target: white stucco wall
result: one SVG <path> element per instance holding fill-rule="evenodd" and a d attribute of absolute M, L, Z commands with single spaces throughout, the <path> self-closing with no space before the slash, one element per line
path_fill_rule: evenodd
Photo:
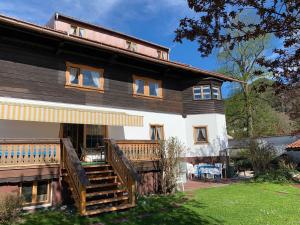
<path fill-rule="evenodd" d="M 58 138 L 59 134 L 60 124 L 56 123 L 31 122 L 20 121 L 4 120 L 0 120 L 0 138 Z"/>
<path fill-rule="evenodd" d="M 219 156 L 219 151 L 226 148 L 228 144 L 225 115 L 223 114 L 200 114 L 198 115 L 188 115 L 186 119 L 185 125 L 185 129 L 186 133 L 188 150 L 186 155 L 187 157 L 200 156 Z M 194 144 L 194 126 L 207 126 L 208 144 Z"/>
<path fill-rule="evenodd" d="M 178 137 L 182 142 L 186 143 L 186 136 L 184 131 L 185 127 L 184 120 L 181 115 L 170 114 L 164 113 L 157 113 L 141 111 L 137 111 L 125 110 L 129 114 L 140 115 L 144 117 L 144 127 L 127 127 L 129 126 L 121 127 L 114 127 L 110 126 L 108 130 L 108 134 L 110 138 L 124 140 L 124 139 L 141 140 L 150 140 L 150 125 L 153 124 L 159 125 L 163 125 L 165 138 L 170 138 L 168 137 L 174 136 Z"/>

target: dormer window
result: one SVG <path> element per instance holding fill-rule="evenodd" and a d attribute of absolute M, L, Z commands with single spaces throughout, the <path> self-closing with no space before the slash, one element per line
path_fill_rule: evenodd
<path fill-rule="evenodd" d="M 129 41 L 126 41 L 127 49 L 128 50 L 135 52 L 137 51 L 137 44 L 133 42 Z"/>
<path fill-rule="evenodd" d="M 69 33 L 71 35 L 73 35 L 81 37 L 85 37 L 85 29 L 83 28 L 72 25 L 71 25 Z"/>
<path fill-rule="evenodd" d="M 166 53 L 162 51 L 158 50 L 157 49 L 158 58 L 161 59 L 165 60 L 166 58 Z"/>

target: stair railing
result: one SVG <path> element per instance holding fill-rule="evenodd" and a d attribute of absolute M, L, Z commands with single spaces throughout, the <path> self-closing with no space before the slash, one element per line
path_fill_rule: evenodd
<path fill-rule="evenodd" d="M 90 183 L 87 176 L 85 171 L 81 164 L 81 163 L 71 142 L 69 138 L 63 138 L 62 141 L 63 150 L 62 153 L 62 168 L 66 169 L 67 173 L 69 177 L 69 185 L 71 186 L 74 199 L 75 203 L 77 206 L 81 215 L 84 215 L 86 212 L 86 187 L 91 184 Z"/>
<path fill-rule="evenodd" d="M 129 203 L 133 206 L 137 205 L 136 204 L 136 190 L 137 182 L 139 179 L 139 177 L 136 171 L 129 160 L 128 160 L 123 152 L 119 148 L 115 141 L 111 139 L 107 139 L 105 140 L 106 144 L 107 156 L 107 160 L 113 168 L 117 174 L 121 181 L 128 191 L 129 197 Z"/>

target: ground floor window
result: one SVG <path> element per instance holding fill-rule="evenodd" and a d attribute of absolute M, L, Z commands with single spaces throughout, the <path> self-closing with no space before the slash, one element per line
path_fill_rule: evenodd
<path fill-rule="evenodd" d="M 164 138 L 164 132 L 163 125 L 150 125 L 150 139 L 153 140 L 163 140 Z"/>
<path fill-rule="evenodd" d="M 208 143 L 207 126 L 195 126 L 194 129 L 194 142 L 195 144 Z"/>
<path fill-rule="evenodd" d="M 20 195 L 23 199 L 25 205 L 32 205 L 48 203 L 50 202 L 50 181 L 48 180 L 44 181 L 40 181 L 26 182 L 20 184 Z"/>

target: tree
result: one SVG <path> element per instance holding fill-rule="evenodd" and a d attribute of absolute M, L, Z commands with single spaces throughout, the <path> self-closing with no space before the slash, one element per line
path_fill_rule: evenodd
<path fill-rule="evenodd" d="M 289 116 L 284 112 L 280 111 L 278 107 L 281 101 L 280 96 L 274 94 L 272 87 L 272 81 L 268 79 L 258 79 L 249 85 L 250 94 L 249 95 L 252 107 L 253 127 L 253 133 L 255 137 L 289 134 L 297 129 L 295 121 L 291 120 Z M 247 126 L 247 117 L 245 107 L 245 101 L 244 96 L 241 90 L 239 90 L 232 94 L 229 98 L 225 100 L 225 111 L 227 123 L 228 133 L 235 138 L 239 138 L 248 137 Z M 261 93 L 258 90 L 260 86 L 266 86 L 265 91 Z"/>
<path fill-rule="evenodd" d="M 223 64 L 223 68 L 221 69 L 224 73 L 234 77 L 242 81 L 240 84 L 243 96 L 245 107 L 243 107 L 245 111 L 247 132 L 249 137 L 253 137 L 253 103 L 252 99 L 250 95 L 251 94 L 249 85 L 257 78 L 257 74 L 255 72 L 258 68 L 261 69 L 257 62 L 258 58 L 261 57 L 264 51 L 267 47 L 269 41 L 269 37 L 261 37 L 254 40 L 252 39 L 248 41 L 244 42 L 238 42 L 232 49 L 228 44 L 224 44 L 218 56 L 219 61 Z"/>
<path fill-rule="evenodd" d="M 201 52 L 202 56 L 208 56 L 214 48 L 219 48 L 227 44 L 230 49 L 243 42 L 258 38 L 270 34 L 279 41 L 283 41 L 283 47 L 273 49 L 274 57 L 272 58 L 261 57 L 258 62 L 267 68 L 274 76 L 277 82 L 275 83 L 277 87 L 287 87 L 299 82 L 300 66 L 300 0 L 272 0 L 268 1 L 264 0 L 238 0 L 234 1 L 230 0 L 187 0 L 189 8 L 195 12 L 198 17 L 194 18 L 190 18 L 186 17 L 180 20 L 179 26 L 175 32 L 176 34 L 175 41 L 180 42 L 184 39 L 198 42 L 199 46 L 198 50 Z M 250 12 L 255 14 L 255 20 L 245 21 L 238 16 L 249 14 Z"/>

